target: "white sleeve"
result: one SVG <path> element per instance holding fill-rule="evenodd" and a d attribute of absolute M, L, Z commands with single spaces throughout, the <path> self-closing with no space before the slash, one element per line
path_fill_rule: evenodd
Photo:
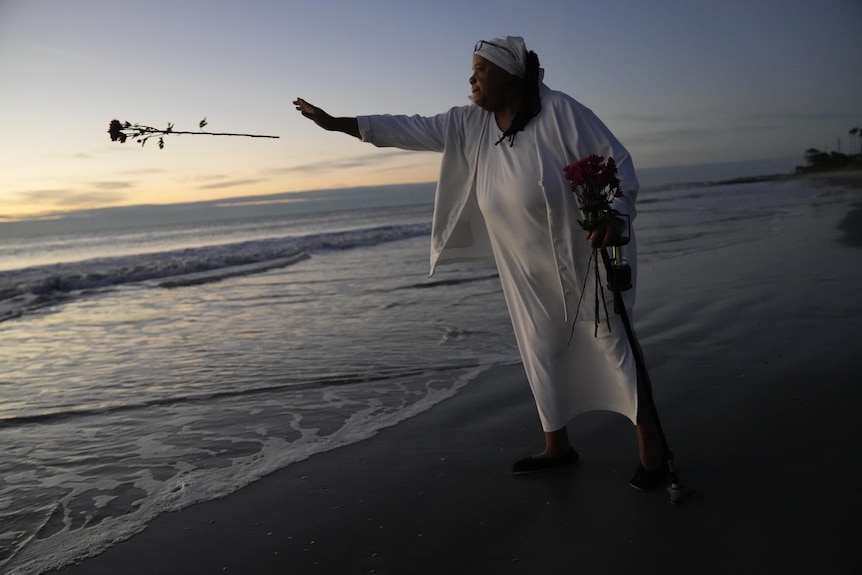
<path fill-rule="evenodd" d="M 393 147 L 407 150 L 444 152 L 449 112 L 435 116 L 427 117 L 416 115 L 409 116 L 403 115 L 382 115 L 358 116 L 357 120 L 362 141 L 371 143 L 379 147 Z"/>

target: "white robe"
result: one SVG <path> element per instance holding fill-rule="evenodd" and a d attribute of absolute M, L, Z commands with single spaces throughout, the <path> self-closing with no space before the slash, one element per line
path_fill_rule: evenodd
<path fill-rule="evenodd" d="M 569 96 L 543 87 L 541 111 L 514 140 L 519 153 L 536 154 L 530 162 L 537 177 L 533 190 L 545 210 L 545 229 L 536 230 L 536 218 L 508 221 L 512 234 L 542 232 L 547 237 L 547 250 L 538 255 L 548 264 L 537 278 L 511 272 L 497 259 L 518 344 L 544 429 L 551 432 L 564 426 L 573 416 L 596 409 L 618 412 L 636 421 L 637 399 L 634 360 L 622 326 L 609 303 L 612 333 L 602 324 L 598 339 L 593 337 L 593 279 L 588 280 L 577 319 L 577 334 L 567 347 L 568 329 L 559 330 L 574 319 L 591 250 L 579 226 L 576 202 L 563 173 L 563 167 L 593 153 L 616 159 L 624 195 L 616 200 L 614 207 L 633 221 L 638 184 L 629 154 L 593 113 Z M 362 139 L 378 146 L 443 152 L 435 202 L 431 249 L 431 273 L 438 264 L 495 256 L 494 245 L 501 250 L 501 242 L 492 242 L 477 196 L 477 176 L 484 142 L 489 136 L 488 131 L 498 131 L 493 115 L 473 105 L 455 108 L 435 116 L 364 116 L 357 118 Z M 632 230 L 627 255 L 636 284 L 636 241 Z M 541 294 L 525 301 L 521 292 L 527 284 L 542 284 Z M 623 295 L 628 310 L 634 302 L 634 288 Z M 536 312 L 555 321 L 535 323 Z"/>

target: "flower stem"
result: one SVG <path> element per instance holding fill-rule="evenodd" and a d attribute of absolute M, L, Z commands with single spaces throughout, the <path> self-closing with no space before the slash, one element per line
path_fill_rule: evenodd
<path fill-rule="evenodd" d="M 572 342 L 576 323 L 578 318 L 580 306 L 584 295 L 588 279 L 590 266 L 597 251 L 593 249 L 587 264 L 587 273 L 584 278 L 582 285 L 581 293 L 580 293 L 572 323 L 572 327 L 567 342 L 567 346 Z"/>
<path fill-rule="evenodd" d="M 608 326 L 608 332 L 611 333 L 612 332 L 610 324 L 608 311 L 605 296 L 603 287 L 599 280 L 599 266 L 598 257 L 596 257 L 596 268 L 597 284 L 600 290 L 602 303 L 604 310 L 605 314 L 606 322 Z"/>
<path fill-rule="evenodd" d="M 202 135 L 225 136 L 236 136 L 256 138 L 269 138 L 278 139 L 280 136 L 264 135 L 253 134 L 235 133 L 225 133 L 203 132 L 179 131 L 173 131 L 166 133 L 166 135 L 177 134 L 177 135 L 184 134 Z"/>
<path fill-rule="evenodd" d="M 597 249 L 593 247 L 593 254 L 592 259 L 594 263 L 595 273 L 594 307 L 595 308 L 594 337 L 597 338 L 598 328 L 600 323 L 599 300 L 599 292 L 601 288 L 600 281 L 597 253 Z"/>
<path fill-rule="evenodd" d="M 158 135 L 201 135 L 224 136 L 236 136 L 258 138 L 270 138 L 277 139 L 280 137 L 278 136 L 238 133 L 221 133 L 211 132 L 189 131 L 171 131 L 152 129 L 148 129 L 144 130 L 139 130 L 139 136 L 145 136 L 150 137 Z"/>
<path fill-rule="evenodd" d="M 570 344 L 573 338 L 575 329 L 579 314 L 579 310 L 586 290 L 587 281 L 589 280 L 590 271 L 594 271 L 595 277 L 594 310 L 594 337 L 597 337 L 599 325 L 601 324 L 601 316 L 600 311 L 603 307 L 605 314 L 605 319 L 608 326 L 608 331 L 611 332 L 608 310 L 603 287 L 601 284 L 601 280 L 598 256 L 598 248 L 593 248 L 586 266 L 586 272 L 577 304 L 569 336 L 566 345 Z"/>

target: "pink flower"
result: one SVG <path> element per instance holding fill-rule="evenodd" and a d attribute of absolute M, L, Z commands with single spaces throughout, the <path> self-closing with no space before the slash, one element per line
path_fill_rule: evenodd
<path fill-rule="evenodd" d="M 604 220 L 617 213 L 612 204 L 614 199 L 622 196 L 621 183 L 617 176 L 617 167 L 614 159 L 610 156 L 605 163 L 605 157 L 592 154 L 576 162 L 564 167 L 565 178 L 570 182 L 570 187 L 576 198 L 579 208 L 583 214 L 584 218 L 578 221 L 582 228 L 589 231 L 594 231 Z"/>
<path fill-rule="evenodd" d="M 584 184 L 583 176 L 578 164 L 572 164 L 565 167 L 564 171 L 566 179 L 570 181 L 572 186 L 578 186 Z"/>
<path fill-rule="evenodd" d="M 601 176 L 600 180 L 603 187 L 607 187 L 619 193 L 620 182 L 616 175 L 617 169 L 614 159 L 609 157 L 605 166 L 601 170 Z"/>
<path fill-rule="evenodd" d="M 617 175 L 616 161 L 609 156 L 606 163 L 604 157 L 593 154 L 563 168 L 565 177 L 570 183 L 570 188 L 575 198 L 580 218 L 576 220 L 582 229 L 589 232 L 595 231 L 606 222 L 621 213 L 614 207 L 614 200 L 622 196 L 621 183 Z M 594 263 L 595 275 L 595 333 L 596 338 L 600 321 L 599 302 L 600 296 L 604 306 L 604 293 L 599 276 L 598 249 L 594 245 L 588 266 Z M 575 312 L 577 318 L 584 292 L 582 290 Z M 569 337 L 570 342 L 574 331 L 574 322 Z M 607 321 L 607 308 L 605 304 L 605 317 Z"/>

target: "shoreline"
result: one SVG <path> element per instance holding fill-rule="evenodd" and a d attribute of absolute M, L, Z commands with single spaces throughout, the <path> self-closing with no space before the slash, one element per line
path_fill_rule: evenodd
<path fill-rule="evenodd" d="M 520 365 L 496 368 L 433 408 L 361 442 L 317 455 L 278 471 L 229 496 L 158 517 L 143 532 L 101 554 L 59 571 L 66 574 L 313 573 L 440 573 L 491 574 L 552 572 L 616 573 L 841 572 L 862 558 L 851 526 L 862 510 L 856 478 L 862 466 L 855 455 L 862 446 L 862 424 L 852 408 L 862 399 L 853 343 L 861 328 L 862 252 L 844 241 L 843 221 L 861 208 L 853 192 L 805 208 L 784 222 L 780 233 L 743 244 L 651 263 L 641 272 L 636 323 L 655 387 L 656 399 L 683 484 L 697 493 L 680 505 L 671 505 L 666 492 L 637 493 L 626 485 L 637 462 L 633 428 L 622 416 L 599 412 L 573 419 L 568 430 L 582 458 L 577 466 L 551 473 L 515 478 L 508 473 L 511 462 L 541 448 L 541 429 Z"/>
<path fill-rule="evenodd" d="M 726 185 L 732 185 L 789 180 L 803 180 L 807 179 L 820 180 L 850 187 L 862 187 L 862 170 L 854 169 L 838 170 L 815 172 L 779 173 L 748 176 L 701 182 L 677 182 L 664 185 L 662 189 L 673 189 L 693 186 L 714 187 Z"/>

